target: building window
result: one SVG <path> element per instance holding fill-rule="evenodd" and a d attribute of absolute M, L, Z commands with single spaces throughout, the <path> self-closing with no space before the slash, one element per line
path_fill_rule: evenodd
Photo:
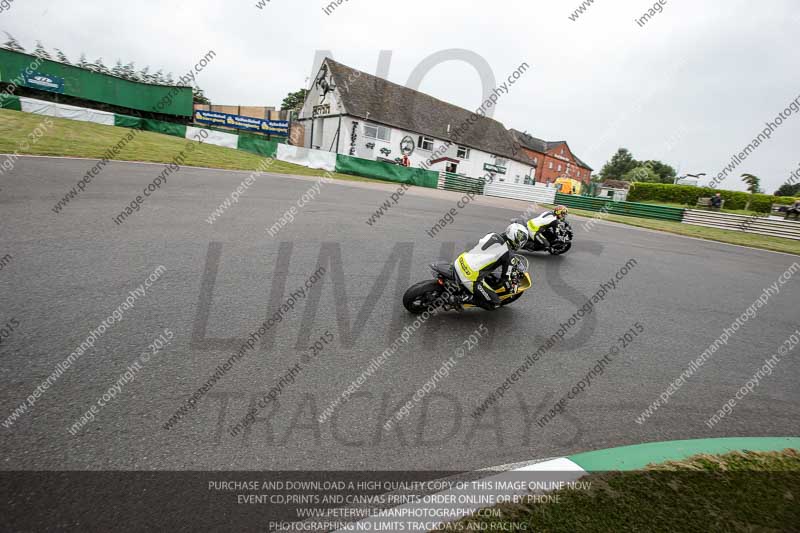
<path fill-rule="evenodd" d="M 370 138 L 376 139 L 388 142 L 390 139 L 391 132 L 388 127 L 368 124 L 364 124 L 364 133 L 365 137 Z"/>
<path fill-rule="evenodd" d="M 548 168 L 552 170 L 553 168 L 553 162 L 551 161 L 549 162 L 549 166 Z"/>
<path fill-rule="evenodd" d="M 504 168 L 508 166 L 508 160 L 503 158 L 496 157 L 495 164 L 500 167 L 504 167 Z"/>
<path fill-rule="evenodd" d="M 557 170 L 559 172 L 563 171 L 562 170 L 562 166 L 563 165 L 559 164 Z"/>
<path fill-rule="evenodd" d="M 564 149 L 563 146 L 560 150 L 560 154 L 563 155 L 564 155 L 565 151 L 564 153 Z"/>
<path fill-rule="evenodd" d="M 418 148 L 422 150 L 429 151 L 433 151 L 434 145 L 434 139 L 430 137 L 423 136 L 419 136 L 418 143 Z"/>
<path fill-rule="evenodd" d="M 457 157 L 460 159 L 468 160 L 470 155 L 471 150 L 467 147 L 462 146 L 458 146 L 457 149 Z"/>

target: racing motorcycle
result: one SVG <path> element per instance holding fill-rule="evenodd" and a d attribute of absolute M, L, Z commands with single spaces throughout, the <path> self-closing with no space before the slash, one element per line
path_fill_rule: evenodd
<path fill-rule="evenodd" d="M 410 287 L 403 296 L 403 304 L 407 311 L 413 314 L 420 314 L 438 309 L 445 311 L 476 307 L 471 301 L 473 296 L 461 283 L 458 278 L 453 263 L 432 263 L 430 267 L 434 275 L 434 279 L 420 282 Z M 491 274 L 485 278 L 486 282 L 495 292 L 501 300 L 501 307 L 508 305 L 520 298 L 532 285 L 532 281 L 528 271 L 528 261 L 524 256 L 513 254 L 508 272 L 508 282 L 504 281 L 499 274 Z"/>
<path fill-rule="evenodd" d="M 566 253 L 572 247 L 573 233 L 571 226 L 566 220 L 559 219 L 550 212 L 546 212 L 529 221 L 519 219 L 513 219 L 512 222 L 519 223 L 527 227 L 531 236 L 523 248 L 524 250 L 533 252 L 540 251 L 547 251 L 553 255 L 560 255 Z"/>

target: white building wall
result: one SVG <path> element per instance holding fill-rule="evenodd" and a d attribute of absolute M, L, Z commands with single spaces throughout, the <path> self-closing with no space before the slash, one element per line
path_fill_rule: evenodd
<path fill-rule="evenodd" d="M 503 177 L 505 182 L 521 184 L 525 184 L 525 178 L 529 176 L 529 183 L 534 185 L 535 179 L 535 168 L 532 166 L 512 160 L 509 161 L 507 174 Z"/>
<path fill-rule="evenodd" d="M 400 148 L 401 141 L 408 135 L 415 141 L 415 152 L 410 156 L 411 166 L 420 168 L 447 143 L 443 140 L 434 138 L 433 151 L 424 150 L 418 147 L 419 134 L 390 127 L 390 137 L 388 141 L 365 137 L 365 122 L 372 125 L 380 125 L 349 116 L 341 117 L 341 138 L 337 140 L 336 136 L 339 125 L 339 116 L 331 116 L 314 119 L 314 147 L 326 151 L 337 152 L 337 145 L 339 154 L 348 155 L 370 160 L 376 160 L 380 158 L 394 159 L 402 156 Z M 458 148 L 454 143 L 441 155 L 435 158 L 448 157 L 459 161 L 457 169 L 458 173 L 475 178 L 481 178 L 488 174 L 484 168 L 485 164 L 495 165 L 498 159 L 492 154 L 476 149 L 470 149 L 469 159 L 461 159 L 457 158 Z M 507 174 L 495 174 L 494 179 L 501 183 L 512 183 L 525 184 L 525 176 L 534 176 L 534 167 L 512 160 L 506 160 Z M 444 161 L 427 166 L 429 170 L 444 171 L 448 162 Z M 305 147 L 310 147 L 311 121 L 306 121 L 306 140 Z M 352 139 L 354 122 L 356 126 L 354 143 Z M 388 155 L 381 152 L 383 148 L 390 150 Z M 369 143 L 374 144 L 372 148 L 367 147 Z"/>
<path fill-rule="evenodd" d="M 370 160 L 381 158 L 394 159 L 402 156 L 400 145 L 402 140 L 409 135 L 415 142 L 415 152 L 409 156 L 412 167 L 421 167 L 447 143 L 443 140 L 434 138 L 433 151 L 422 150 L 419 146 L 419 134 L 391 127 L 389 141 L 365 137 L 364 123 L 379 126 L 379 124 L 345 116 L 342 121 L 342 131 L 339 154 L 351 155 L 353 123 L 357 122 L 354 156 Z M 480 178 L 488 173 L 483 169 L 485 164 L 496 164 L 496 159 L 492 154 L 476 149 L 470 149 L 469 159 L 458 159 L 458 146 L 453 144 L 443 153 L 435 158 L 448 157 L 459 161 L 457 169 L 458 173 L 471 177 Z M 524 177 L 533 175 L 533 167 L 514 161 L 508 161 L 505 166 L 508 170 L 506 175 L 496 175 L 497 181 L 507 181 L 513 183 L 524 183 Z M 326 126 L 326 139 L 330 130 L 332 139 L 335 135 L 335 131 L 338 126 L 338 119 L 330 119 Z M 429 166 L 429 170 L 444 171 L 447 163 L 443 161 Z M 390 150 L 388 155 L 381 152 L 383 148 Z M 373 148 L 366 147 L 369 143 L 374 144 Z M 329 141 L 325 149 L 330 145 Z"/>
<path fill-rule="evenodd" d="M 305 135 L 303 146 L 307 148 L 313 148 L 328 151 L 336 151 L 335 144 L 332 149 L 330 144 L 334 141 L 339 119 L 339 115 L 345 112 L 339 95 L 338 88 L 325 94 L 323 99 L 323 91 L 313 81 L 303 106 L 298 115 L 305 128 Z M 314 109 L 319 106 L 326 106 L 323 113 L 312 119 L 314 115 Z M 328 79 L 330 83 L 330 74 Z"/>

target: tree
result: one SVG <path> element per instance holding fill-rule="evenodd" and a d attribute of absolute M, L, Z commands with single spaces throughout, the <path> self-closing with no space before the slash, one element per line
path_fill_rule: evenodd
<path fill-rule="evenodd" d="M 785 183 L 773 194 L 776 196 L 800 196 L 800 183 L 794 184 Z"/>
<path fill-rule="evenodd" d="M 71 63 L 68 58 L 62 50 L 58 48 L 55 48 L 57 60 L 62 64 L 71 65 Z"/>
<path fill-rule="evenodd" d="M 152 83 L 152 76 L 150 73 L 150 67 L 146 66 L 139 71 L 138 76 L 139 80 L 145 83 Z"/>
<path fill-rule="evenodd" d="M 121 60 L 118 59 L 115 64 L 113 68 L 111 70 L 111 74 L 118 77 L 123 78 L 124 78 L 124 67 L 121 61 Z"/>
<path fill-rule="evenodd" d="M 748 191 L 752 194 L 748 199 L 744 209 L 749 210 L 752 199 L 752 195 L 754 195 L 758 193 L 760 189 L 760 179 L 754 175 L 746 173 L 741 175 L 743 181 L 748 185 Z"/>
<path fill-rule="evenodd" d="M 88 65 L 88 68 L 96 72 L 106 74 L 110 73 L 108 68 L 104 65 L 102 57 L 100 57 L 93 62 Z"/>
<path fill-rule="evenodd" d="M 296 110 L 300 109 L 303 105 L 305 101 L 308 91 L 307 89 L 301 89 L 295 92 L 290 93 L 284 99 L 281 105 L 281 110 Z"/>
<path fill-rule="evenodd" d="M 754 175 L 745 173 L 747 174 L 742 174 L 742 181 L 748 185 L 748 191 L 752 194 L 756 194 L 759 192 L 760 184 L 760 179 Z"/>
<path fill-rule="evenodd" d="M 154 80 L 153 83 L 164 85 L 165 83 L 165 79 L 163 74 L 163 70 L 159 69 L 154 75 L 153 73 L 152 79 Z"/>
<path fill-rule="evenodd" d="M 123 67 L 123 77 L 129 80 L 136 81 L 140 81 L 136 71 L 135 66 L 133 62 L 130 62 Z"/>
<path fill-rule="evenodd" d="M 7 40 L 3 43 L 3 47 L 9 50 L 25 53 L 26 51 L 22 45 L 8 32 L 3 32 L 7 35 Z"/>
<path fill-rule="evenodd" d="M 630 151 L 625 148 L 620 148 L 610 161 L 606 163 L 600 172 L 600 175 L 603 180 L 610 179 L 623 179 L 624 175 L 638 167 L 639 163 L 634 158 Z"/>
<path fill-rule="evenodd" d="M 87 61 L 86 54 L 82 52 L 76 65 L 81 68 L 87 69 L 90 68 L 90 63 Z"/>
<path fill-rule="evenodd" d="M 40 41 L 36 41 L 36 45 L 34 51 L 34 55 L 40 58 L 48 60 L 52 60 L 51 56 Z"/>
<path fill-rule="evenodd" d="M 174 77 L 173 79 L 173 75 L 171 72 L 167 74 L 165 79 L 166 83 L 166 84 L 174 86 L 175 84 Z"/>
<path fill-rule="evenodd" d="M 660 176 L 649 166 L 641 165 L 629 171 L 622 176 L 622 181 L 631 182 L 660 183 Z"/>
<path fill-rule="evenodd" d="M 198 86 L 193 87 L 193 100 L 194 104 L 210 105 L 211 101 L 204 95 L 204 91 Z"/>
<path fill-rule="evenodd" d="M 655 160 L 648 160 L 642 164 L 653 170 L 659 177 L 659 182 L 662 183 L 670 184 L 674 183 L 675 178 L 677 174 L 676 170 L 671 165 Z"/>

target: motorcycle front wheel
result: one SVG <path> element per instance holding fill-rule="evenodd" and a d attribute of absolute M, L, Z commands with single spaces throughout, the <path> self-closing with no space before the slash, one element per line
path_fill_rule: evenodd
<path fill-rule="evenodd" d="M 561 255 L 565 253 L 571 249 L 572 243 L 568 242 L 563 244 L 557 244 L 551 247 L 549 251 L 550 255 Z"/>
<path fill-rule="evenodd" d="M 403 304 L 407 311 L 413 314 L 419 315 L 431 308 L 442 293 L 444 288 L 435 280 L 429 280 L 415 284 L 406 291 L 403 297 Z"/>

